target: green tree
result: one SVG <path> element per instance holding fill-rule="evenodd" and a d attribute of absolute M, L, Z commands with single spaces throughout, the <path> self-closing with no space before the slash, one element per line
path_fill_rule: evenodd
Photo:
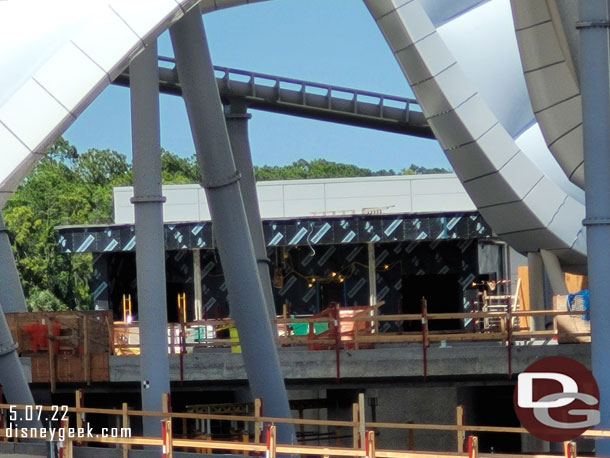
<path fill-rule="evenodd" d="M 90 257 L 86 255 L 68 256 L 59 253 L 55 226 L 63 224 L 85 224 L 92 209 L 87 188 L 75 173 L 62 161 L 56 159 L 52 153 L 40 162 L 8 202 L 3 212 L 7 226 L 11 234 L 16 261 L 21 277 L 27 301 L 32 309 L 62 306 L 72 308 L 85 308 L 89 302 L 88 280 L 91 268 Z M 51 301 L 51 295 L 56 299 Z"/>
<path fill-rule="evenodd" d="M 182 158 L 162 148 L 161 162 L 162 160 L 162 176 L 163 184 L 175 184 L 200 183 L 200 174 L 199 167 L 194 155 L 189 158 Z"/>
<path fill-rule="evenodd" d="M 359 167 L 354 165 L 329 161 L 322 159 L 316 159 L 309 161 L 300 159 L 287 166 L 266 166 L 254 167 L 256 177 L 257 181 L 277 180 L 306 179 L 321 178 L 356 177 L 387 175 L 395 175 L 394 170 L 381 170 L 373 172 L 369 169 Z"/>
<path fill-rule="evenodd" d="M 412 164 L 407 168 L 402 170 L 401 173 L 403 175 L 429 174 L 434 174 L 451 173 L 451 171 L 444 168 L 428 168 Z"/>
<path fill-rule="evenodd" d="M 57 242 L 56 226 L 70 224 L 108 223 L 112 221 L 112 187 L 116 185 L 129 184 L 131 180 L 131 167 L 124 156 L 114 151 L 91 149 L 80 155 L 64 138 L 59 138 L 48 150 L 45 156 L 28 176 L 8 202 L 3 212 L 6 224 L 10 232 L 17 265 L 28 304 L 32 310 L 86 309 L 91 303 L 88 283 L 91 275 L 91 254 L 60 254 Z"/>

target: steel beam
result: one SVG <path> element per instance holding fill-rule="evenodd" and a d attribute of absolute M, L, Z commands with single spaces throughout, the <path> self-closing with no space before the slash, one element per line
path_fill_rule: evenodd
<path fill-rule="evenodd" d="M 221 261 L 229 294 L 231 313 L 239 333 L 245 367 L 253 397 L 260 397 L 264 400 L 265 415 L 291 418 L 287 396 L 260 280 L 245 210 L 239 186 L 239 174 L 236 170 L 206 38 L 201 17 L 197 11 L 191 11 L 170 28 L 170 32 L 176 60 L 178 74 L 182 88 L 198 160 L 202 173 L 202 185 L 205 189 L 213 221 Z M 293 443 L 295 438 L 293 425 L 278 425 L 278 442 Z"/>
<path fill-rule="evenodd" d="M 216 79 L 222 102 L 227 104 L 236 99 L 247 104 L 249 108 L 283 114 L 408 135 L 431 139 L 435 138 L 416 100 L 407 98 L 361 90 L 329 85 L 222 67 L 215 67 L 216 71 L 225 73 L 222 77 Z M 182 89 L 174 69 L 159 67 L 160 91 L 165 94 L 182 95 Z M 124 72 L 112 82 L 118 85 L 129 86 L 129 72 Z"/>
<path fill-rule="evenodd" d="M 156 42 L 148 46 L 131 64 L 130 72 L 132 76 L 131 95 L 131 110 L 134 188 L 133 198 L 135 217 L 137 288 L 141 354 L 140 359 L 142 389 L 141 394 L 143 410 L 162 411 L 162 393 L 170 393 L 167 333 L 167 316 L 164 236 L 162 187 L 158 82 L 156 72 L 157 49 Z M 161 435 L 160 418 L 143 417 L 144 436 Z"/>
<path fill-rule="evenodd" d="M 270 320 L 275 320 L 277 312 L 275 306 L 269 268 L 270 262 L 268 258 L 261 219 L 260 211 L 248 134 L 248 120 L 252 117 L 247 112 L 247 107 L 243 102 L 232 101 L 226 108 L 225 118 L 235 165 L 237 170 L 241 174 L 240 186 L 250 233 L 257 262 L 258 270 Z"/>
<path fill-rule="evenodd" d="M 610 364 L 608 364 L 608 348 L 610 348 L 610 226 L 610 142 L 609 129 L 610 121 L 609 32 L 609 22 L 608 5 L 605 0 L 588 1 L 580 0 L 579 5 L 579 16 L 580 60 L 580 83 L 582 96 L 586 211 L 586 218 L 583 222 L 587 229 L 587 249 L 588 271 L 591 311 L 591 326 L 592 340 L 591 344 L 593 373 L 600 389 L 600 405 L 601 421 L 600 428 L 610 428 Z M 599 438 L 596 442 L 596 454 L 601 455 L 610 455 L 610 440 Z"/>

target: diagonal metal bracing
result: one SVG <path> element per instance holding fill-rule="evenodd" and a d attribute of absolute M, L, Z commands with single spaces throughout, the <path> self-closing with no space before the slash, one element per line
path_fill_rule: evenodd
<path fill-rule="evenodd" d="M 416 100 L 408 98 L 343 87 L 324 84 L 223 67 L 214 67 L 218 89 L 223 103 L 228 104 L 232 100 L 238 101 L 250 108 L 326 121 L 431 139 L 435 138 Z M 175 69 L 159 67 L 159 88 L 162 93 L 174 95 L 182 95 L 182 89 Z M 128 86 L 130 79 L 128 70 L 117 77 L 113 84 Z M 170 61 L 174 59 L 163 58 Z"/>
<path fill-rule="evenodd" d="M 176 57 L 177 69 L 184 92 L 184 97 L 204 187 L 216 230 L 216 237 L 229 295 L 230 312 L 239 333 L 244 363 L 252 395 L 263 399 L 266 415 L 289 418 L 291 414 L 272 329 L 257 268 L 255 255 L 239 184 L 240 177 L 235 166 L 202 21 L 198 11 L 192 11 L 169 29 Z M 278 427 L 278 442 L 294 443 L 294 426 L 285 424 Z"/>

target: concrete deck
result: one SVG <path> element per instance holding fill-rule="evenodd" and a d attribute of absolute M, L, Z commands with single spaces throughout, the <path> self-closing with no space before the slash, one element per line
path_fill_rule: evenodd
<path fill-rule="evenodd" d="M 427 353 L 427 375 L 433 377 L 506 377 L 508 370 L 508 349 L 497 344 L 474 343 L 443 347 L 437 345 L 429 347 Z M 423 377 L 423 360 L 421 344 L 408 344 L 407 345 L 357 350 L 341 350 L 339 356 L 341 379 L 417 378 Z M 229 381 L 245 381 L 246 377 L 241 354 L 231 353 L 229 349 L 202 349 L 191 354 L 184 355 L 183 364 L 184 380 L 208 382 Z M 281 365 L 285 379 L 302 382 L 337 378 L 335 350 L 311 351 L 295 347 L 279 349 Z M 571 357 L 590 367 L 590 344 L 547 344 L 539 343 L 512 347 L 512 374 L 520 372 L 537 359 L 555 355 Z M 139 356 L 110 356 L 110 382 L 139 382 Z M 171 355 L 170 360 L 170 375 L 172 380 L 180 380 L 180 364 L 178 355 Z"/>

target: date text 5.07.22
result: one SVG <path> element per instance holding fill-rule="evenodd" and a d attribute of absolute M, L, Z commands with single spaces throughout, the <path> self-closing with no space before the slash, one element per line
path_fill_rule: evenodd
<path fill-rule="evenodd" d="M 62 421 L 67 417 L 68 411 L 68 405 L 53 405 L 46 409 L 41 405 L 27 405 L 22 409 L 17 409 L 17 406 L 12 405 L 9 409 L 9 420 L 13 422 L 26 421 Z"/>

